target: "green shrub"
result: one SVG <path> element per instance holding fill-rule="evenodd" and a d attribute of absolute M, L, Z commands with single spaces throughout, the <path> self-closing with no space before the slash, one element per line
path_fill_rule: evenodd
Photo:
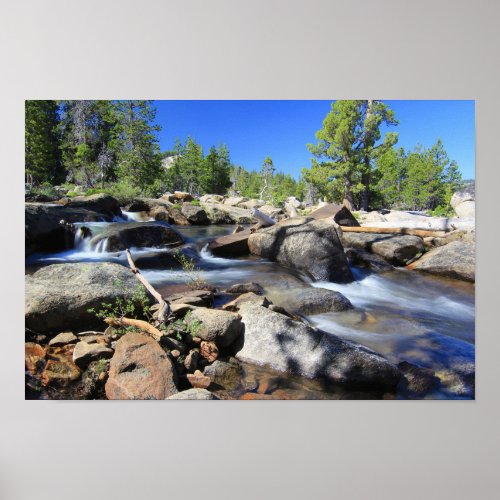
<path fill-rule="evenodd" d="M 86 190 L 84 195 L 86 196 L 90 196 L 96 194 L 100 194 L 105 192 L 105 190 L 101 188 L 91 188 L 87 190 Z"/>
<path fill-rule="evenodd" d="M 176 203 L 172 205 L 172 208 L 179 209 L 177 210 L 181 210 L 182 206 L 178 203 Z"/>
<path fill-rule="evenodd" d="M 201 205 L 199 200 L 195 199 L 191 201 L 191 205 L 195 206 L 199 206 Z"/>
<path fill-rule="evenodd" d="M 105 189 L 105 192 L 110 195 L 117 199 L 119 203 L 123 205 L 132 201 L 133 199 L 138 197 L 141 193 L 140 189 L 130 184 L 125 181 L 122 181 L 111 185 Z"/>
<path fill-rule="evenodd" d="M 77 195 L 79 194 L 74 191 L 68 191 L 66 194 L 67 197 L 72 197 L 79 196 Z"/>
<path fill-rule="evenodd" d="M 453 217 L 454 215 L 454 211 L 452 207 L 448 205 L 449 206 L 444 206 L 442 205 L 437 207 L 433 210 L 432 211 L 428 211 L 428 214 L 434 217 Z"/>

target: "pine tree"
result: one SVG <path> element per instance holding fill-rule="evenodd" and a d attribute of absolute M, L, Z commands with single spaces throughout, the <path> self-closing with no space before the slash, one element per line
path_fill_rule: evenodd
<path fill-rule="evenodd" d="M 64 177 L 59 150 L 59 137 L 57 128 L 59 120 L 57 102 L 52 100 L 31 100 L 25 102 L 25 164 L 26 182 L 32 185 L 47 182 L 51 184 L 55 184 L 62 181 Z"/>
<path fill-rule="evenodd" d="M 151 101 L 139 100 L 128 100 L 126 101 L 117 101 L 114 105 L 117 123 L 115 127 L 115 145 L 117 157 L 117 174 L 120 179 L 127 181 L 131 184 L 145 190 L 157 189 L 162 177 L 161 156 L 159 148 L 157 134 L 161 128 L 155 122 L 156 110 L 153 106 Z"/>
<path fill-rule="evenodd" d="M 259 199 L 263 200 L 268 201 L 272 198 L 272 179 L 275 169 L 272 159 L 268 155 L 264 160 L 261 169 L 260 173 L 262 180 L 262 186 L 261 190 L 259 194 Z"/>

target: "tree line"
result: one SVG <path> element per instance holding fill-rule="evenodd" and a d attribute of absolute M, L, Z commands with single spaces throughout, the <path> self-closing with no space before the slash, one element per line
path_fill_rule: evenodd
<path fill-rule="evenodd" d="M 317 144 L 307 144 L 314 158 L 310 169 L 303 169 L 304 179 L 315 187 L 324 199 L 341 203 L 351 209 L 397 208 L 401 209 L 447 211 L 452 194 L 462 186 L 461 175 L 456 162 L 450 160 L 440 140 L 429 149 L 417 145 L 413 151 L 407 151 L 402 148 L 396 149 L 398 133 L 388 131 L 382 139 L 381 126 L 391 127 L 398 124 L 394 113 L 386 103 L 374 100 L 344 100 L 332 103 L 331 110 L 324 119 L 323 126 L 316 134 Z"/>
<path fill-rule="evenodd" d="M 25 164 L 26 182 L 32 185 L 55 185 L 63 183 L 82 186 L 86 189 L 133 195 L 157 196 L 166 191 L 182 190 L 198 195 L 207 193 L 222 194 L 229 192 L 279 205 L 291 195 L 312 204 L 320 199 L 341 203 L 353 209 L 397 208 L 401 209 L 446 211 L 452 193 L 461 187 L 461 176 L 456 162 L 450 160 L 440 140 L 431 148 L 416 146 L 412 152 L 397 147 L 397 132 L 386 132 L 382 138 L 382 127 L 394 127 L 399 124 L 388 104 L 375 100 L 341 100 L 333 102 L 320 130 L 316 133 L 317 143 L 306 145 L 313 156 L 311 168 L 302 168 L 302 176 L 297 180 L 290 175 L 277 171 L 271 157 L 265 157 L 259 171 L 251 171 L 232 163 L 227 145 L 212 146 L 206 154 L 198 143 L 190 136 L 183 142 L 177 140 L 172 150 L 161 153 L 157 134 L 161 128 L 156 122 L 156 110 L 152 101 L 142 100 L 109 101 L 103 100 L 60 100 L 25 101 Z"/>

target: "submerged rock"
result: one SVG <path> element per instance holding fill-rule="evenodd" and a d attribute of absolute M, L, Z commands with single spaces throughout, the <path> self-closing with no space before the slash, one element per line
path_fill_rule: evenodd
<path fill-rule="evenodd" d="M 182 236 L 169 226 L 160 222 L 144 222 L 142 223 L 116 223 L 108 225 L 105 229 L 93 238 L 90 243 L 91 247 L 96 247 L 102 241 L 105 249 L 112 252 L 134 247 L 154 247 L 177 246 L 182 244 L 183 240 Z"/>
<path fill-rule="evenodd" d="M 331 382 L 363 387 L 392 389 L 399 383 L 400 371 L 384 358 L 370 349 L 354 343 L 345 341 L 331 334 L 315 329 L 268 309 L 248 302 L 240 307 L 240 314 L 245 328 L 241 348 L 236 357 L 245 362 L 268 366 L 278 371 L 294 374 L 313 379 L 321 379 Z"/>
<path fill-rule="evenodd" d="M 354 281 L 340 240 L 336 228 L 336 223 L 329 219 L 313 220 L 309 218 L 297 218 L 257 231 L 249 236 L 248 245 L 251 253 L 267 259 L 274 260 L 282 264 L 306 273 L 316 280 L 344 283 Z"/>
<path fill-rule="evenodd" d="M 463 241 L 455 241 L 448 244 L 431 250 L 409 267 L 411 269 L 438 275 L 453 278 L 474 282 L 475 280 L 475 244 Z"/>
<path fill-rule="evenodd" d="M 101 325 L 102 321 L 96 318 L 95 313 L 87 311 L 93 307 L 96 311 L 101 309 L 103 303 L 113 303 L 118 297 L 127 300 L 135 300 L 134 292 L 143 287 L 128 269 L 123 266 L 112 263 L 95 263 L 86 263 L 55 264 L 45 267 L 30 275 L 25 276 L 25 322 L 28 329 L 38 332 L 56 332 L 67 329 L 75 331 L 81 331 Z"/>
<path fill-rule="evenodd" d="M 215 362 L 205 368 L 203 372 L 204 375 L 210 378 L 211 382 L 227 390 L 233 390 L 240 385 L 243 371 L 241 365 L 234 360 L 234 362 L 227 362 L 216 360 Z"/>
<path fill-rule="evenodd" d="M 312 315 L 335 311 L 336 312 L 352 309 L 353 307 L 349 299 L 339 292 L 321 288 L 307 287 L 309 288 L 300 288 L 288 290 L 281 301 L 277 304 L 284 306 L 290 313 L 298 315 Z"/>
<path fill-rule="evenodd" d="M 226 289 L 226 293 L 231 294 L 242 294 L 251 292 L 260 295 L 264 295 L 264 290 L 262 286 L 257 283 L 251 282 L 246 283 L 241 283 L 235 284 Z"/>
<path fill-rule="evenodd" d="M 105 387 L 107 399 L 151 399 L 162 400 L 177 393 L 176 381 L 177 377 L 172 363 L 166 354 L 156 341 L 142 334 L 136 333 L 128 333 L 117 342 L 115 353 L 111 359 L 109 377 Z"/>

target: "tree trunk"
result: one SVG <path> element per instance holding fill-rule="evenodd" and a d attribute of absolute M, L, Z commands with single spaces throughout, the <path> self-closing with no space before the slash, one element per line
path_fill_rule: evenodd
<path fill-rule="evenodd" d="M 354 209 L 354 203 L 351 190 L 352 182 L 348 179 L 345 184 L 344 193 L 344 198 L 342 204 L 346 208 L 351 211 Z"/>
<path fill-rule="evenodd" d="M 369 200 L 370 172 L 371 168 L 370 163 L 370 158 L 369 153 L 367 149 L 372 147 L 370 133 L 365 129 L 365 140 L 364 171 L 362 175 L 362 183 L 364 186 L 361 196 L 361 209 L 368 212 Z M 370 119 L 372 112 L 373 100 L 367 100 L 366 121 Z"/>

